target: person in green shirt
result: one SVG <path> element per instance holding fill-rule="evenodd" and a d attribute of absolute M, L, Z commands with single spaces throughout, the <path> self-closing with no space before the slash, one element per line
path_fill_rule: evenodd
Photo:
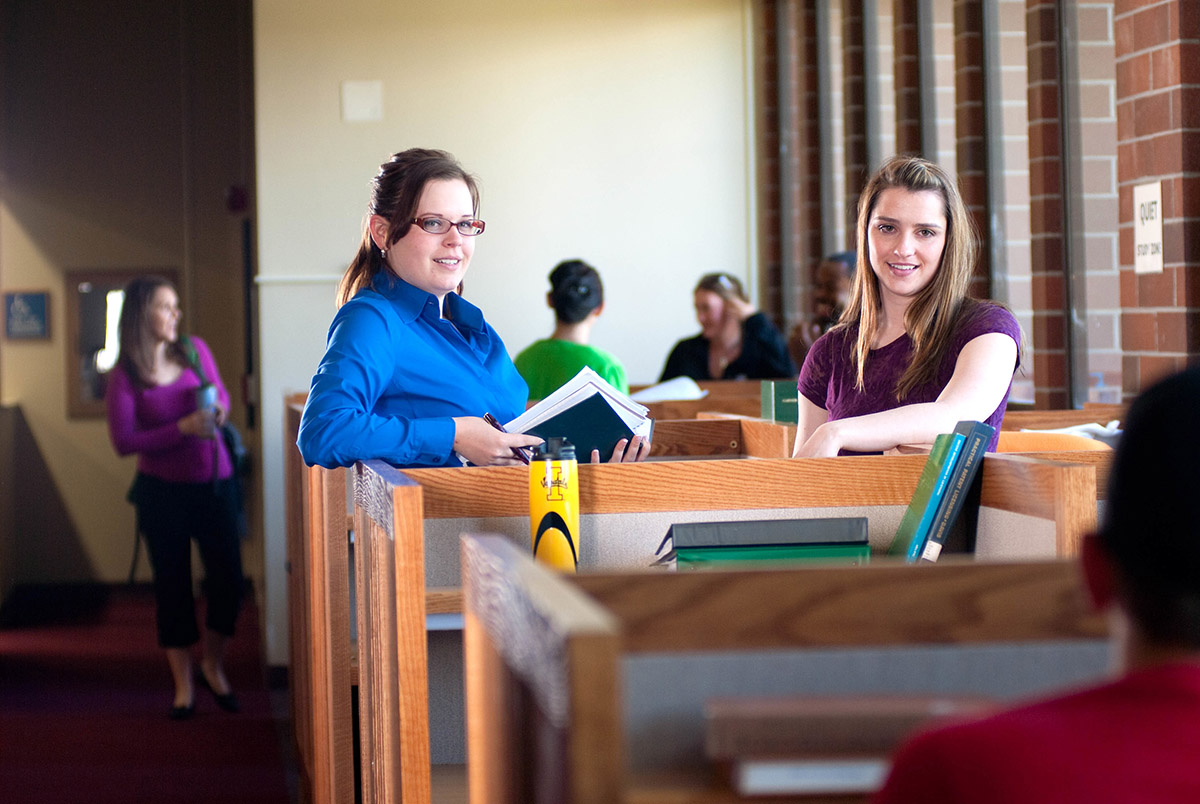
<path fill-rule="evenodd" d="M 551 289 L 547 296 L 548 305 L 554 309 L 556 318 L 555 329 L 550 337 L 536 341 L 518 354 L 514 362 L 518 371 L 529 385 L 529 400 L 538 400 L 547 396 L 573 377 L 586 365 L 623 393 L 629 393 L 626 372 L 620 360 L 610 353 L 589 345 L 592 328 L 604 309 L 603 286 L 597 269 L 581 260 L 573 259 L 560 262 L 549 275 Z"/>

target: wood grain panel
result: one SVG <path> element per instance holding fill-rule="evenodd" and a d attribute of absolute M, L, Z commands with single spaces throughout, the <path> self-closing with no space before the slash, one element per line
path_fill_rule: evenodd
<path fill-rule="evenodd" d="M 422 488 L 405 483 L 394 488 L 392 493 L 393 529 L 396 541 L 394 556 L 394 605 L 397 631 L 394 647 L 398 681 L 400 780 L 400 800 L 406 804 L 417 802 L 427 804 L 431 797 L 427 637 L 426 618 L 427 599 L 425 585 Z"/>
<path fill-rule="evenodd" d="M 475 595 L 476 571 L 467 569 L 468 725 L 472 735 L 488 735 L 490 740 L 472 740 L 471 799 L 505 804 L 535 800 L 530 791 L 559 791 L 563 775 L 590 781 L 550 800 L 650 804 L 731 804 L 741 800 L 707 768 L 626 778 L 620 765 L 606 765 L 613 748 L 624 744 L 623 719 L 620 688 L 614 687 L 618 702 L 605 711 L 598 706 L 610 693 L 596 696 L 594 709 L 573 710 L 563 740 L 572 741 L 572 732 L 591 733 L 598 742 L 560 764 L 554 751 L 548 761 L 543 733 L 526 720 L 528 690 L 512 683 L 514 676 L 554 686 L 538 673 L 560 667 L 568 674 L 570 689 L 607 688 L 611 659 L 605 652 L 583 661 L 560 662 L 560 641 L 571 629 L 545 624 L 570 596 L 557 589 L 546 595 L 546 584 L 572 586 L 620 623 L 620 658 L 636 653 L 674 651 L 750 651 L 792 648 L 1092 640 L 1106 636 L 1106 620 L 1088 612 L 1075 563 L 1062 561 L 998 564 L 951 562 L 929 565 L 889 564 L 766 571 L 620 574 L 559 576 L 540 566 L 503 537 L 467 536 L 463 566 L 483 566 L 497 587 L 484 595 Z M 535 622 L 537 630 L 557 635 L 550 646 L 542 638 L 532 639 L 514 622 Z M 863 801 L 861 796 L 803 798 L 827 804 Z M 756 802 L 796 801 L 797 797 L 766 797 Z M 512 727 L 506 731 L 493 728 L 502 720 Z"/>
<path fill-rule="evenodd" d="M 1075 463 L 1094 466 L 1096 470 L 1096 485 L 1097 499 L 1106 499 L 1109 474 L 1114 453 L 1111 449 L 1106 451 L 1075 451 L 1020 453 L 1006 453 L 1006 455 L 1013 455 L 1061 463 Z"/>
<path fill-rule="evenodd" d="M 742 442 L 743 430 L 740 421 L 731 419 L 703 420 L 693 418 L 655 420 L 650 457 L 704 456 L 739 456 L 742 452 Z"/>
<path fill-rule="evenodd" d="M 548 800 L 567 800 L 584 804 L 606 804 L 617 801 L 624 782 L 618 659 L 620 651 L 616 620 L 560 575 L 529 559 L 527 553 L 500 536 L 464 537 L 461 548 L 468 634 L 464 635 L 466 656 L 477 665 L 468 668 L 469 745 L 481 759 L 481 767 L 470 771 L 471 799 L 505 804 L 528 801 L 534 789 Z M 491 693 L 497 688 L 511 689 L 518 683 L 523 691 L 514 697 L 514 706 L 497 706 Z M 520 766 L 527 759 L 537 763 L 541 777 L 534 788 L 526 773 L 521 779 Z M 511 744 L 536 742 L 543 746 L 532 755 L 512 754 Z M 506 762 L 490 762 L 487 757 L 509 755 Z M 562 753 L 561 762 L 548 761 L 548 754 Z M 520 713 L 527 703 L 537 710 Z"/>
<path fill-rule="evenodd" d="M 761 412 L 761 401 L 759 392 L 751 396 L 733 396 L 725 398 L 705 398 L 690 400 L 671 400 L 647 404 L 651 417 L 657 419 L 680 419 L 695 418 L 700 412 L 711 411 L 738 414 L 748 416 L 759 416 Z"/>
<path fill-rule="evenodd" d="M 363 513 L 356 517 L 356 543 L 355 547 L 357 620 L 359 671 L 360 744 L 362 801 L 366 804 L 399 803 L 399 785 L 395 777 L 399 766 L 399 746 L 394 737 L 398 730 L 399 711 L 395 691 L 396 668 L 394 648 L 395 612 L 389 601 L 394 598 L 394 576 L 391 568 L 394 543 L 386 531 Z"/>
<path fill-rule="evenodd" d="M 435 614 L 460 613 L 463 611 L 461 589 L 452 587 L 434 587 L 426 589 L 426 614 Z"/>
<path fill-rule="evenodd" d="M 346 527 L 346 488 L 347 470 L 310 467 L 307 471 L 309 494 L 307 540 L 308 620 L 311 630 L 307 644 L 309 667 L 306 674 L 311 698 L 312 800 L 315 804 L 339 804 L 353 801 L 355 785 L 354 777 L 349 578 L 349 532 Z"/>
<path fill-rule="evenodd" d="M 1104 620 L 1089 614 L 1074 562 L 980 563 L 950 561 L 933 565 L 880 563 L 862 567 L 814 568 L 790 571 L 659 573 L 578 576 L 573 580 L 620 620 L 626 652 L 759 649 L 777 647 L 936 644 L 987 641 L 1093 638 L 1106 634 Z"/>
<path fill-rule="evenodd" d="M 1054 520 L 1060 512 L 1055 501 L 1065 477 L 1070 477 L 1070 488 L 1081 488 L 1083 495 L 1092 502 L 1092 515 L 1094 519 L 1096 494 L 1096 464 L 1079 461 L 1047 461 L 1041 452 L 1034 456 L 1006 454 L 986 454 L 982 468 L 984 478 L 980 504 L 990 507 Z"/>
<path fill-rule="evenodd" d="M 1006 430 L 1030 429 L 1035 430 L 1054 429 L 1092 423 L 1106 424 L 1112 420 L 1123 421 L 1127 413 L 1128 406 L 1123 404 L 1093 404 L 1082 409 L 1034 410 L 1007 411 L 1001 425 L 1001 429 Z"/>
<path fill-rule="evenodd" d="M 305 466 L 296 444 L 296 440 L 304 401 L 285 396 L 283 441 L 284 447 L 285 530 L 287 569 L 289 632 L 289 702 L 301 785 L 311 789 L 313 768 L 313 747 L 311 697 L 307 692 L 311 687 L 309 654 L 309 608 L 305 603 L 310 596 L 305 569 L 307 565 L 308 489 Z"/>
<path fill-rule="evenodd" d="M 742 428 L 743 453 L 749 457 L 762 458 L 791 458 L 796 426 L 757 418 L 745 418 L 740 420 Z"/>
<path fill-rule="evenodd" d="M 580 466 L 580 504 L 582 513 L 621 513 L 651 511 L 745 509 L 752 508 L 906 505 L 910 499 L 926 457 L 914 455 L 798 459 L 728 460 Z M 426 518 L 528 516 L 528 470 L 524 467 L 487 467 L 458 471 L 431 469 L 407 470 L 403 473 L 424 488 Z"/>

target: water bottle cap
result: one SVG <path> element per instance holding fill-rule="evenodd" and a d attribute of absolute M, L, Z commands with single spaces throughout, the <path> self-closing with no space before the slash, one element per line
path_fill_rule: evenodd
<path fill-rule="evenodd" d="M 576 460 L 576 453 L 574 445 L 562 437 L 553 436 L 545 439 L 543 443 L 536 447 L 534 458 L 538 460 Z"/>
<path fill-rule="evenodd" d="M 213 407 L 217 401 L 217 390 L 214 384 L 208 383 L 200 386 L 196 392 L 196 403 L 198 409 L 205 409 Z"/>

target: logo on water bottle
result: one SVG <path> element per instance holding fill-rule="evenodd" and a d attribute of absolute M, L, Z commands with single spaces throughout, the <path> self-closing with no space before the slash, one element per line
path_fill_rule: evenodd
<path fill-rule="evenodd" d="M 560 502 L 565 500 L 564 493 L 568 486 L 568 482 L 562 478 L 562 466 L 552 466 L 553 477 L 544 477 L 540 480 L 541 486 L 547 490 L 546 501 Z"/>
<path fill-rule="evenodd" d="M 548 544 L 564 542 L 569 549 L 574 566 L 578 567 L 578 557 L 573 537 L 566 522 L 558 512 L 550 511 L 545 514 L 539 524 L 534 536 L 533 553 L 536 557 L 543 538 L 546 535 Z"/>

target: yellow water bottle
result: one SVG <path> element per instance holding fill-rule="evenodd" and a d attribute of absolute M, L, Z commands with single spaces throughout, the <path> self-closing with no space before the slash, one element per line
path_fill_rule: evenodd
<path fill-rule="evenodd" d="M 563 438 L 551 437 L 538 447 L 530 464 L 530 510 L 532 551 L 535 558 L 563 571 L 576 572 L 579 558 L 579 513 L 577 465 L 575 447 Z"/>

